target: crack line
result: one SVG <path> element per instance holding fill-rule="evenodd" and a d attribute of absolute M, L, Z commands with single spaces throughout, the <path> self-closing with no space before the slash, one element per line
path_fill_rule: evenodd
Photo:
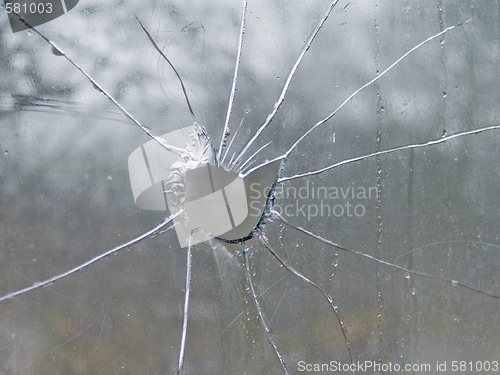
<path fill-rule="evenodd" d="M 393 268 L 403 271 L 416 276 L 427 277 L 425 278 L 435 279 L 450 283 L 453 285 L 459 286 L 495 299 L 500 299 L 500 296 L 487 292 L 481 290 L 461 282 L 451 279 L 408 269 L 398 265 L 375 257 L 356 250 L 354 250 L 343 247 L 332 241 L 324 238 L 299 226 L 296 226 L 290 223 L 276 211 L 272 210 L 271 212 L 273 216 L 286 225 L 322 242 L 343 251 L 358 255 Z"/>
<path fill-rule="evenodd" d="M 105 252 L 73 268 L 63 273 L 43 281 L 33 283 L 31 286 L 12 292 L 0 297 L 0 302 L 5 301 L 39 288 L 47 286 L 66 277 L 75 273 L 100 260 L 141 241 L 157 232 L 172 222 L 175 217 L 184 211 L 180 211 L 174 215 L 171 216 L 153 228 L 137 237 L 127 242 Z"/>

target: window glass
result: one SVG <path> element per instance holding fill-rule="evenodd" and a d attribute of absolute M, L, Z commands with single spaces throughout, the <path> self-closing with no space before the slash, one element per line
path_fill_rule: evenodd
<path fill-rule="evenodd" d="M 499 359 L 500 275 L 498 214 L 500 94 L 498 72 L 500 8 L 497 1 L 341 1 L 326 15 L 332 5 L 328 0 L 255 1 L 112 1 L 82 0 L 65 14 L 32 30 L 13 33 L 4 7 L 0 15 L 0 374 L 106 374 L 177 373 L 181 361 L 183 373 L 352 373 L 350 365 L 358 363 L 384 367 L 354 367 L 355 373 L 396 373 L 395 364 L 411 374 L 451 369 L 452 361 L 466 361 L 467 373 L 490 373 Z M 264 219 L 248 240 L 230 244 L 214 238 L 192 245 L 190 261 L 175 229 L 164 222 L 170 210 L 145 210 L 135 204 L 128 163 L 131 153 L 156 137 L 198 124 L 205 127 L 218 154 L 230 101 L 232 106 L 227 124 L 231 132 L 218 158 L 243 174 L 265 162 L 287 154 Z M 151 43 L 139 20 L 179 73 L 195 116 L 191 116 L 177 75 Z M 248 143 L 276 107 L 276 114 L 255 141 Z M 335 112 L 292 149 L 300 136 Z M 189 299 L 186 305 L 188 262 L 191 276 Z M 104 89 L 120 108 L 102 93 Z M 96 259 L 114 248 L 113 254 Z"/>

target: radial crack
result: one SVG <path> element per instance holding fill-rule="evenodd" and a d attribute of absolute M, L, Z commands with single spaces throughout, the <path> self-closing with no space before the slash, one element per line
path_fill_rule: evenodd
<path fill-rule="evenodd" d="M 283 156 L 286 157 L 296 148 L 299 143 L 311 133 L 314 129 L 323 124 L 329 120 L 343 107 L 350 101 L 361 91 L 380 79 L 382 77 L 403 60 L 409 55 L 425 44 L 455 28 L 463 25 L 471 21 L 469 20 L 449 27 L 436 34 L 433 35 L 418 44 L 409 50 L 379 74 L 371 80 L 356 90 L 350 95 L 330 114 L 322 120 L 318 122 L 300 137 L 287 151 Z"/>
<path fill-rule="evenodd" d="M 378 80 L 403 60 L 410 54 L 425 44 L 451 30 L 462 25 L 467 24 L 470 20 L 449 27 L 419 43 L 404 54 L 383 71 L 371 80 L 356 90 L 348 97 L 329 115 L 322 120 L 318 122 L 307 131 L 283 154 L 271 160 L 256 166 L 242 174 L 242 178 L 261 167 L 271 163 L 277 160 L 286 160 L 293 150 L 295 150 L 300 142 L 305 138 L 317 127 L 323 124 L 332 118 L 335 114 L 361 91 Z M 277 182 L 282 182 L 293 179 L 320 173 L 337 166 L 354 162 L 379 155 L 401 150 L 407 148 L 423 147 L 424 146 L 440 143 L 452 138 L 459 136 L 478 133 L 489 130 L 498 129 L 500 125 L 493 126 L 461 133 L 439 139 L 422 144 L 403 146 L 388 150 L 378 152 L 343 161 L 317 171 L 311 172 L 290 177 L 279 178 Z M 241 157 L 242 151 L 236 159 L 235 162 Z M 283 164 L 279 172 L 284 168 Z M 253 141 L 256 136 L 251 141 Z"/>
<path fill-rule="evenodd" d="M 69 57 L 66 53 L 47 37 L 36 28 L 27 23 L 19 14 L 13 12 L 20 20 L 22 22 L 31 29 L 47 43 L 51 46 L 53 51 L 56 56 L 62 56 L 88 79 L 96 89 L 106 96 L 109 100 L 137 126 L 146 134 L 166 149 L 174 152 L 182 156 L 185 151 L 184 149 L 169 145 L 163 138 L 153 135 L 148 128 L 143 125 L 130 113 L 88 73 L 79 65 Z M 0 4 L 3 8 L 5 6 Z"/>
<path fill-rule="evenodd" d="M 167 62 L 174 72 L 180 83 L 185 98 L 190 112 L 193 117 L 195 117 L 191 104 L 190 104 L 184 84 L 179 74 L 172 63 L 166 56 L 163 52 L 159 47 L 149 32 L 142 23 L 137 16 L 136 18 L 144 32 L 145 32 L 150 41 L 156 50 Z"/>
<path fill-rule="evenodd" d="M 290 223 L 276 211 L 272 209 L 271 214 L 286 225 L 294 229 L 320 241 L 328 245 L 343 251 L 358 255 L 376 262 L 408 273 L 409 274 L 442 281 L 450 283 L 453 285 L 459 286 L 495 299 L 500 299 L 500 296 L 487 292 L 481 290 L 461 282 L 443 277 L 412 270 L 384 260 L 375 257 L 356 250 L 349 249 L 341 246 L 333 241 L 324 238 L 314 233 L 299 226 L 296 226 Z"/>
<path fill-rule="evenodd" d="M 350 344 L 344 324 L 339 314 L 337 305 L 334 303 L 333 298 L 324 291 L 319 285 L 312 281 L 293 267 L 289 265 L 278 256 L 272 249 L 268 243 L 267 240 L 261 232 L 257 230 L 257 236 L 260 241 L 263 245 L 280 264 L 293 275 L 301 279 L 315 288 L 320 291 L 323 296 L 328 302 L 334 313 L 337 320 L 343 336 L 346 347 L 348 352 L 350 363 L 353 364 L 353 359 Z"/>
<path fill-rule="evenodd" d="M 246 247 L 242 244 L 243 261 L 245 266 L 246 276 L 247 281 L 250 288 L 255 305 L 261 322 L 263 326 L 269 341 L 275 352 L 286 375 L 288 375 L 288 371 L 285 364 L 284 360 L 273 338 L 270 330 L 264 318 L 263 314 L 262 309 L 258 300 L 258 297 L 255 291 L 251 276 L 249 265 L 247 260 Z"/>
<path fill-rule="evenodd" d="M 243 37 L 245 30 L 245 25 L 247 4 L 247 0 L 243 0 L 242 12 L 238 46 L 238 50 L 236 58 L 234 73 L 230 95 L 228 105 L 225 122 L 222 134 L 218 152 L 217 160 L 220 160 L 222 155 L 222 151 L 229 135 L 230 135 L 229 124 L 235 94 L 236 90 L 237 79 L 239 70 L 239 65 L 241 57 L 241 53 L 243 41 Z M 229 149 L 229 148 L 232 143 L 226 148 Z"/>
<path fill-rule="evenodd" d="M 264 123 L 259 128 L 251 139 L 247 142 L 239 153 L 234 162 L 237 163 L 248 149 L 264 130 L 271 122 L 278 111 L 285 98 L 289 86 L 306 52 L 308 51 L 317 35 L 328 18 L 331 12 L 338 2 L 340 0 L 334 0 L 329 6 L 326 13 L 311 34 L 307 42 L 302 49 L 284 84 L 282 91 L 278 100 L 274 105 L 272 112 L 267 117 Z"/>
<path fill-rule="evenodd" d="M 344 165 L 364 160 L 370 158 L 399 151 L 419 148 L 426 147 L 442 143 L 452 139 L 464 136 L 479 134 L 488 131 L 496 130 L 500 129 L 500 124 L 498 125 L 493 125 L 468 131 L 458 133 L 421 143 L 401 146 L 390 149 L 375 152 L 349 159 L 346 159 L 331 165 L 318 170 L 292 176 L 278 178 L 277 182 L 279 183 L 320 174 L 334 168 Z M 251 172 L 250 170 L 247 174 Z M 259 166 L 253 169 L 260 167 Z"/>
<path fill-rule="evenodd" d="M 186 339 L 187 333 L 187 329 L 189 313 L 189 305 L 191 285 L 192 256 L 192 246 L 191 235 L 190 237 L 187 249 L 187 260 L 186 271 L 185 294 L 185 298 L 183 312 L 183 322 L 181 340 L 180 348 L 179 352 L 178 369 L 178 374 L 181 375 L 183 372 L 185 349 Z"/>
<path fill-rule="evenodd" d="M 65 272 L 48 279 L 40 282 L 36 282 L 30 286 L 10 293 L 0 297 L 0 302 L 11 299 L 22 294 L 24 294 L 31 291 L 54 283 L 81 270 L 94 263 L 108 256 L 139 242 L 160 230 L 171 223 L 175 217 L 179 215 L 182 211 L 179 212 L 171 216 L 150 230 L 127 242 L 105 252 L 73 268 Z"/>
<path fill-rule="evenodd" d="M 242 125 L 244 120 L 244 118 L 242 118 L 239 125 L 230 141 L 222 158 L 219 162 L 219 164 L 223 164 L 225 160 L 233 142 L 235 140 L 236 136 Z"/>
<path fill-rule="evenodd" d="M 270 144 L 273 142 L 271 141 L 270 141 L 256 151 L 242 164 L 238 166 L 239 171 L 240 170 L 243 170 L 246 165 L 260 152 Z"/>

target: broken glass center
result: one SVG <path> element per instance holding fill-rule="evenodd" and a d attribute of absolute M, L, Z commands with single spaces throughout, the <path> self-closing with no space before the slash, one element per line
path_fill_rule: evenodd
<path fill-rule="evenodd" d="M 214 149 L 210 137 L 203 126 L 194 122 L 194 125 L 165 134 L 161 137 L 171 148 L 154 140 L 147 142 L 135 150 L 129 157 L 129 175 L 136 205 L 145 210 L 165 210 L 176 216 L 174 220 L 177 236 L 181 247 L 202 242 L 214 237 L 231 242 L 237 242 L 248 238 L 260 220 L 264 211 L 271 185 L 275 182 L 280 164 L 280 160 L 263 165 L 244 176 L 216 165 Z"/>

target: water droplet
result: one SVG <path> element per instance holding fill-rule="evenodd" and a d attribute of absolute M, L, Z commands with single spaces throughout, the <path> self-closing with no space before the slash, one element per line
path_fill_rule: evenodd
<path fill-rule="evenodd" d="M 405 278 L 408 279 L 410 279 L 411 275 L 407 272 L 405 274 Z"/>
<path fill-rule="evenodd" d="M 33 35 L 33 31 L 31 29 L 27 31 L 27 35 L 29 36 L 32 36 Z"/>
<path fill-rule="evenodd" d="M 446 98 L 447 97 L 447 93 L 444 91 L 442 92 L 443 98 Z"/>
<path fill-rule="evenodd" d="M 414 288 L 416 287 L 412 288 L 411 293 L 413 295 L 417 294 L 416 293 L 416 288 Z"/>
<path fill-rule="evenodd" d="M 407 315 L 406 318 L 408 320 L 410 320 L 410 315 Z"/>
<path fill-rule="evenodd" d="M 8 153 L 8 150 L 6 150 L 4 151 L 5 155 L 8 155 L 9 151 Z"/>

